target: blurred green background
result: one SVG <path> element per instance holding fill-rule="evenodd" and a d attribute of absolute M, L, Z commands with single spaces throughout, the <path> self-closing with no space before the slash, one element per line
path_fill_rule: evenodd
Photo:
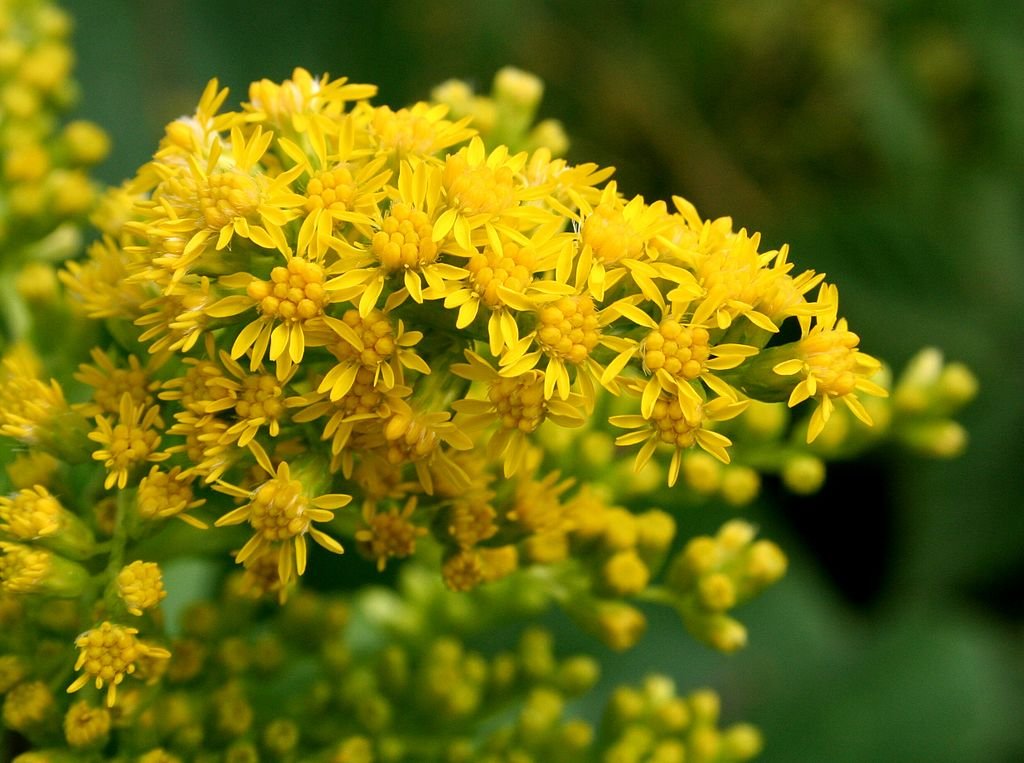
<path fill-rule="evenodd" d="M 840 287 L 844 311 L 866 350 L 899 367 L 922 345 L 937 345 L 978 372 L 982 392 L 963 418 L 972 440 L 966 455 L 952 462 L 924 462 L 893 452 L 832 470 L 825 492 L 811 499 L 782 498 L 770 483 L 751 516 L 791 553 L 790 577 L 743 612 L 753 643 L 741 654 L 726 658 L 695 645 L 669 616 L 657 616 L 638 650 L 608 663 L 608 681 L 634 679 L 652 669 L 669 670 L 685 689 L 710 681 L 723 692 L 726 718 L 752 720 L 767 732 L 766 761 L 1024 761 L 1024 401 L 1024 245 L 1024 6 L 1021 2 L 782 0 L 770 2 L 557 2 L 497 0 L 439 3 L 246 0 L 76 0 L 63 3 L 75 17 L 83 114 L 106 126 L 114 138 L 114 155 L 99 171 L 104 181 L 119 182 L 149 157 L 167 120 L 191 111 L 207 79 L 216 75 L 241 100 L 251 79 L 286 79 L 294 66 L 381 85 L 377 101 L 397 107 L 426 96 L 432 86 L 452 76 L 487 90 L 495 70 L 508 63 L 538 73 L 548 85 L 540 115 L 562 119 L 573 141 L 570 159 L 615 165 L 622 190 L 654 199 L 682 193 L 706 216 L 732 215 L 737 225 L 762 231 L 769 246 L 790 242 L 797 265 L 826 272 Z M 687 519 L 688 526 L 711 529 L 731 511 L 713 507 Z"/>

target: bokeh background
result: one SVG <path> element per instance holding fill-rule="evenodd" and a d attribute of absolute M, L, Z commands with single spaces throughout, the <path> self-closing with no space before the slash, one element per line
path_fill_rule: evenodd
<path fill-rule="evenodd" d="M 962 417 L 972 439 L 966 454 L 953 462 L 925 462 L 892 451 L 831 470 L 826 490 L 810 499 L 786 498 L 769 483 L 757 505 L 746 511 L 792 555 L 790 576 L 743 612 L 753 643 L 739 655 L 724 657 L 696 645 L 668 615 L 652 614 L 652 630 L 636 651 L 608 662 L 606 682 L 633 680 L 653 669 L 672 672 L 684 689 L 710 682 L 722 691 L 727 719 L 753 720 L 767 733 L 764 761 L 1024 761 L 1024 244 L 1024 3 L 969 0 L 803 0 L 679 2 L 496 0 L 434 3 L 249 0 L 64 0 L 76 20 L 77 76 L 84 96 L 79 112 L 108 128 L 116 149 L 98 175 L 116 184 L 150 156 L 167 121 L 192 110 L 206 80 L 215 75 L 241 100 L 251 79 L 285 79 L 295 65 L 380 85 L 379 102 L 398 107 L 426 96 L 432 86 L 454 76 L 488 90 L 495 70 L 509 63 L 539 74 L 548 85 L 540 116 L 562 119 L 573 141 L 570 159 L 615 166 L 622 191 L 652 199 L 684 194 L 707 217 L 729 215 L 774 246 L 788 241 L 797 264 L 826 272 L 840 287 L 844 312 L 867 350 L 900 368 L 919 347 L 933 344 L 970 365 L 981 379 L 981 395 Z M 735 510 L 707 505 L 683 520 L 688 529 L 712 529 Z M 600 649 L 578 635 L 570 648 Z"/>

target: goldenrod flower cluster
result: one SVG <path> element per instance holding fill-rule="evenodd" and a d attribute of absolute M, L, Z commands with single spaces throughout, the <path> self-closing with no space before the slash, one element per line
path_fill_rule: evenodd
<path fill-rule="evenodd" d="M 741 761 L 758 754 L 761 736 L 747 724 L 718 728 L 718 698 L 706 690 L 682 697 L 665 677 L 616 691 L 599 726 L 571 716 L 565 701 L 592 688 L 599 667 L 588 657 L 557 659 L 548 633 L 529 629 L 510 653 L 476 650 L 474 635 L 499 622 L 536 615 L 552 603 L 614 650 L 630 649 L 643 637 L 649 605 L 671 607 L 694 637 L 723 652 L 743 647 L 748 634 L 732 610 L 780 579 L 788 565 L 783 551 L 738 519 L 713 536 L 677 539 L 676 508 L 715 497 L 739 506 L 757 497 L 762 474 L 778 473 L 794 492 L 814 492 L 824 479 L 824 460 L 850 456 L 890 435 L 932 455 L 953 455 L 965 438 L 951 417 L 975 392 L 969 371 L 926 354 L 888 397 L 888 372 L 840 316 L 837 288 L 726 218 L 706 220 L 683 198 L 653 202 L 621 192 L 609 168 L 565 161 L 565 135 L 552 123 L 533 124 L 542 86 L 526 73 L 503 69 L 489 98 L 449 81 L 428 101 L 397 110 L 371 104 L 377 88 L 298 70 L 285 82 L 256 81 L 237 110 L 225 109 L 228 92 L 211 81 L 193 113 L 170 123 L 151 162 L 106 196 L 95 217 L 103 236 L 59 275 L 73 309 L 104 324 L 88 358 L 55 357 L 45 346 L 7 345 L 0 370 L 0 434 L 24 451 L 8 468 L 12 491 L 0 503 L 0 692 L 5 693 L 4 724 L 55 760 L 105 749 L 136 760 L 509 761 Z M 171 568 L 182 557 L 202 557 L 220 587 L 177 623 L 165 623 L 161 603 L 174 586 Z M 367 588 L 352 602 L 311 594 L 302 582 L 346 588 L 353 553 L 399 588 Z M 368 640 L 346 624 L 351 607 L 378 632 Z M 482 722 L 507 708 L 505 725 Z"/>

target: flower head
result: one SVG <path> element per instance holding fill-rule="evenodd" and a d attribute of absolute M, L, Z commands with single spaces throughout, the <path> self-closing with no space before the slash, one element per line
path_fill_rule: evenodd
<path fill-rule="evenodd" d="M 255 533 L 236 556 L 236 562 L 243 563 L 252 556 L 263 553 L 268 547 L 277 548 L 279 577 L 285 585 L 296 575 L 301 576 L 305 571 L 307 559 L 307 534 L 320 545 L 335 553 L 344 553 L 341 545 L 330 536 L 313 526 L 313 522 L 327 522 L 334 518 L 333 511 L 346 505 L 351 501 L 351 496 L 340 494 L 323 495 L 313 498 L 308 497 L 301 482 L 293 478 L 288 463 L 282 460 L 276 470 L 266 452 L 256 441 L 250 441 L 249 447 L 259 466 L 270 477 L 251 492 L 220 481 L 216 487 L 222 492 L 248 502 L 217 520 L 216 526 L 234 525 L 247 521 Z"/>
<path fill-rule="evenodd" d="M 834 407 L 833 399 L 840 399 L 857 418 L 870 426 L 873 420 L 857 396 L 857 392 L 884 397 L 888 395 L 888 391 L 869 378 L 881 368 L 879 361 L 858 349 L 859 337 L 848 329 L 846 319 L 837 319 L 838 296 L 836 287 L 825 285 L 818 300 L 829 305 L 827 312 L 817 315 L 813 326 L 806 330 L 794 349 L 796 356 L 773 365 L 773 371 L 782 376 L 797 376 L 801 379 L 793 388 L 788 401 L 790 408 L 811 397 L 818 399 L 818 406 L 812 415 L 808 426 L 807 441 L 812 442 L 821 432 L 830 417 Z"/>
<path fill-rule="evenodd" d="M 129 612 L 134 615 L 141 616 L 144 610 L 151 609 L 157 606 L 166 595 L 160 569 L 156 563 L 150 562 L 135 561 L 121 569 L 116 578 L 117 592 Z"/>
<path fill-rule="evenodd" d="M 104 485 L 108 490 L 116 484 L 120 490 L 127 486 L 130 473 L 145 462 L 157 462 L 167 459 L 169 454 L 157 451 L 162 438 L 156 430 L 159 419 L 159 407 L 154 405 L 148 408 L 134 403 L 130 394 L 126 392 L 121 399 L 115 424 L 105 415 L 96 416 L 97 430 L 89 433 L 89 438 L 103 446 L 93 452 L 93 458 L 104 463 L 108 471 Z"/>
<path fill-rule="evenodd" d="M 669 486 L 675 485 L 681 465 L 681 455 L 687 449 L 698 446 L 725 463 L 729 463 L 730 459 L 727 448 L 732 443 L 727 437 L 708 428 L 711 422 L 729 419 L 738 415 L 747 407 L 747 401 L 738 401 L 730 398 L 716 397 L 709 401 L 695 404 L 687 398 L 663 393 L 654 403 L 649 416 L 639 415 L 621 415 L 609 417 L 610 423 L 615 426 L 637 430 L 617 437 L 615 443 L 622 446 L 644 443 L 636 456 L 635 470 L 639 471 L 651 457 L 659 444 L 671 445 L 674 450 L 669 470 L 668 481 Z"/>
<path fill-rule="evenodd" d="M 78 749 L 101 746 L 108 737 L 111 726 L 111 714 L 106 708 L 96 707 L 85 700 L 81 700 L 71 705 L 64 719 L 64 734 L 69 746 Z"/>
<path fill-rule="evenodd" d="M 355 535 L 356 540 L 367 555 L 376 560 L 378 570 L 383 571 L 389 558 L 404 558 L 410 556 L 415 550 L 417 538 L 426 534 L 426 528 L 418 526 L 410 520 L 415 510 L 417 500 L 415 496 L 408 500 L 401 511 L 394 507 L 388 512 L 379 512 L 372 502 L 366 502 L 363 512 L 364 528 L 357 531 Z"/>
<path fill-rule="evenodd" d="M 98 690 L 107 685 L 106 706 L 113 707 L 116 701 L 117 688 L 127 676 L 135 672 L 141 659 L 145 658 L 156 659 L 167 659 L 171 655 L 166 649 L 145 643 L 136 638 L 139 629 L 117 625 L 107 621 L 77 637 L 74 644 L 80 651 L 74 668 L 83 672 L 68 688 L 69 693 L 77 691 L 93 680 Z"/>

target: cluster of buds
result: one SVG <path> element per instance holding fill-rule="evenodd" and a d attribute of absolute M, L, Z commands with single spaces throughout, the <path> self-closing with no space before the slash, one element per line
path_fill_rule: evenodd
<path fill-rule="evenodd" d="M 645 761 L 661 763 L 700 763 L 737 762 L 751 759 L 760 753 L 762 742 L 760 732 L 750 724 L 738 723 L 723 729 L 719 728 L 720 699 L 711 689 L 699 689 L 684 697 L 677 695 L 674 683 L 665 676 L 651 676 L 639 687 L 619 687 L 613 692 L 605 712 L 604 722 L 610 741 L 605 759 L 630 763 Z"/>
<path fill-rule="evenodd" d="M 691 539 L 671 562 L 666 581 L 667 594 L 678 610 L 688 630 L 698 639 L 722 651 L 731 652 L 746 645 L 747 635 L 745 627 L 727 613 L 780 579 L 785 573 L 788 562 L 780 548 L 770 540 L 755 540 L 756 528 L 742 520 L 731 520 L 722 526 L 715 536 L 699 536 Z"/>
<path fill-rule="evenodd" d="M 40 750 L 17 760 L 73 760 L 97 753 L 112 742 L 123 756 L 149 761 L 290 759 L 355 762 L 419 760 L 452 762 L 581 760 L 634 760 L 683 761 L 677 748 L 690 752 L 690 760 L 741 761 L 753 757 L 760 745 L 758 732 L 746 724 L 718 729 L 718 697 L 706 689 L 685 698 L 676 697 L 669 679 L 651 677 L 641 688 L 616 688 L 598 724 L 572 716 L 570 702 L 593 691 L 599 677 L 599 663 L 589 655 L 560 656 L 550 631 L 527 627 L 508 650 L 477 650 L 467 640 L 449 635 L 408 639 L 381 625 L 372 614 L 373 605 L 302 591 L 267 620 L 245 595 L 239 576 L 230 579 L 218 601 L 198 603 L 185 612 L 181 636 L 174 643 L 171 658 L 138 640 L 132 630 L 108 624 L 79 637 L 87 665 L 94 651 L 119 648 L 105 668 L 119 688 L 115 707 L 79 699 L 64 708 L 45 683 L 29 679 L 24 666 L 7 657 L 0 658 L 5 726 L 40 740 Z M 165 675 L 166 689 L 155 695 L 144 684 L 123 684 L 115 677 L 133 664 L 152 678 L 156 669 Z M 352 621 L 372 624 L 373 640 L 357 634 Z M 313 669 L 296 674 L 294 667 L 299 655 Z M 481 733 L 482 720 L 502 717 Z"/>

